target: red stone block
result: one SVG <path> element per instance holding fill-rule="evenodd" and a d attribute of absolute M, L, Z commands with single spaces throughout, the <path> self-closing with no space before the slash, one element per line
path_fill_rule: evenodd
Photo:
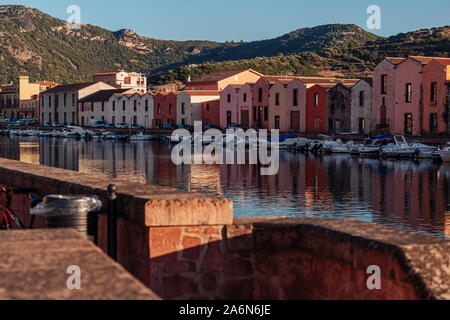
<path fill-rule="evenodd" d="M 195 262 L 185 261 L 169 261 L 167 262 L 166 262 L 163 269 L 165 273 L 171 274 L 175 274 L 189 272 L 196 272 L 196 264 Z"/>
<path fill-rule="evenodd" d="M 185 236 L 183 239 L 182 243 L 183 249 L 182 256 L 185 258 L 193 260 L 198 260 L 200 255 L 200 253 L 201 239 L 197 237 Z"/>
<path fill-rule="evenodd" d="M 220 234 L 220 230 L 216 228 L 211 227 L 207 227 L 204 232 L 207 235 L 218 235 Z"/>
<path fill-rule="evenodd" d="M 163 298 L 168 299 L 175 299 L 190 294 L 198 294 L 198 287 L 192 278 L 185 277 L 177 275 L 165 277 L 163 279 L 164 289 L 164 293 Z"/>
<path fill-rule="evenodd" d="M 205 273 L 207 274 L 202 274 L 201 279 L 201 285 L 202 289 L 206 292 L 210 292 L 216 290 L 218 285 L 217 280 L 215 275 L 210 273 Z"/>
<path fill-rule="evenodd" d="M 317 294 L 315 284 L 311 275 L 312 274 L 305 274 L 301 268 L 294 266 L 280 273 L 280 284 L 282 288 L 283 294 L 283 299 L 289 300 L 312 299 L 317 298 Z"/>
<path fill-rule="evenodd" d="M 221 242 L 217 241 L 208 244 L 208 248 L 205 255 L 202 266 L 202 270 L 205 271 L 219 271 L 222 269 L 224 257 L 220 249 L 220 243 Z"/>
<path fill-rule="evenodd" d="M 230 256 L 226 256 L 224 261 L 224 265 L 223 274 L 226 276 L 247 276 L 253 274 L 253 267 L 251 262 L 247 260 L 242 259 L 238 257 Z"/>
<path fill-rule="evenodd" d="M 278 300 L 282 299 L 281 294 L 279 287 L 272 282 L 269 278 L 258 277 L 254 280 L 253 299 L 256 300 Z"/>
<path fill-rule="evenodd" d="M 246 280 L 227 280 L 222 283 L 220 287 L 220 298 L 226 300 L 251 300 L 253 297 L 253 280 L 248 279 Z"/>
<path fill-rule="evenodd" d="M 173 255 L 178 252 L 181 248 L 180 244 L 181 232 L 181 228 L 176 227 L 159 228 L 150 228 L 149 231 L 150 239 L 149 243 L 150 249 L 150 258 L 162 257 L 171 258 L 166 256 Z"/>

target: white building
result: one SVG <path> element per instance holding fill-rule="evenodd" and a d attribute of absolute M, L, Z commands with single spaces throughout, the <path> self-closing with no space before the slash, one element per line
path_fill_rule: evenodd
<path fill-rule="evenodd" d="M 187 90 L 180 93 L 177 97 L 177 125 L 184 125 L 193 126 L 195 121 L 202 121 L 202 103 L 208 101 L 214 100 L 220 98 L 220 91 L 212 90 Z"/>
<path fill-rule="evenodd" d="M 100 81 L 111 85 L 116 88 L 121 89 L 134 89 L 141 93 L 147 92 L 147 79 L 144 75 L 134 72 L 129 72 L 121 71 L 119 72 L 114 72 L 98 73 L 93 76 L 93 81 L 98 82 Z"/>
<path fill-rule="evenodd" d="M 372 78 L 366 78 L 357 82 L 351 89 L 351 131 L 357 133 L 366 134 L 370 134 L 371 130 L 372 116 Z"/>
<path fill-rule="evenodd" d="M 139 93 L 132 89 L 113 89 L 111 90 L 101 90 L 80 100 L 78 104 L 79 116 L 79 122 L 81 126 L 90 126 L 90 119 L 101 119 L 110 124 L 123 123 L 131 124 L 148 128 L 152 128 L 153 112 L 153 96 L 149 93 L 144 94 Z"/>
<path fill-rule="evenodd" d="M 79 100 L 100 90 L 115 89 L 114 87 L 102 82 L 91 82 L 89 83 L 84 83 L 64 85 L 57 86 L 41 93 L 40 96 L 40 120 L 42 125 L 45 122 L 51 123 L 54 122 L 79 124 L 78 110 L 77 107 Z"/>

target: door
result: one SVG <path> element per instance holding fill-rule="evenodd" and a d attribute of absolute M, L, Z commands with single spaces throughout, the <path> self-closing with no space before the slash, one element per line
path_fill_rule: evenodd
<path fill-rule="evenodd" d="M 299 131 L 300 127 L 300 115 L 299 111 L 292 111 L 291 114 L 291 130 L 298 131 Z"/>
<path fill-rule="evenodd" d="M 313 120 L 313 132 L 316 133 L 320 133 L 321 129 L 321 119 L 319 117 L 315 117 Z"/>
<path fill-rule="evenodd" d="M 340 121 L 339 119 L 335 121 L 335 133 L 340 133 L 341 131 L 341 119 Z"/>
<path fill-rule="evenodd" d="M 241 113 L 241 126 L 244 128 L 248 128 L 249 126 L 249 110 L 242 110 Z"/>
<path fill-rule="evenodd" d="M 363 118 L 359 118 L 359 133 L 365 133 L 365 119 Z"/>
<path fill-rule="evenodd" d="M 437 115 L 436 113 L 432 113 L 431 115 L 430 113 L 430 135 L 435 136 L 437 136 L 437 125 L 438 127 L 437 120 Z"/>
<path fill-rule="evenodd" d="M 412 135 L 413 123 L 413 118 L 411 113 L 405 113 L 404 116 L 404 134 L 407 135 Z"/>
<path fill-rule="evenodd" d="M 232 116 L 231 111 L 227 111 L 227 126 L 231 125 L 232 123 Z"/>
<path fill-rule="evenodd" d="M 279 130 L 280 128 L 280 116 L 275 116 L 275 129 Z"/>

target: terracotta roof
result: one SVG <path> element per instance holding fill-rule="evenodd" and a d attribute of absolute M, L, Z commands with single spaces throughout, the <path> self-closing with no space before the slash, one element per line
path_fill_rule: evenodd
<path fill-rule="evenodd" d="M 84 102 L 104 102 L 108 101 L 110 97 L 114 95 L 114 94 L 121 93 L 128 91 L 130 89 L 112 89 L 110 90 L 102 90 L 98 91 L 79 100 L 79 102 L 83 103 Z"/>
<path fill-rule="evenodd" d="M 53 93 L 64 92 L 77 91 L 86 88 L 95 84 L 99 82 L 91 82 L 87 83 L 80 83 L 76 84 L 60 85 L 43 92 L 44 93 Z"/>
<path fill-rule="evenodd" d="M 94 74 L 94 76 L 107 75 L 115 75 L 119 73 L 120 72 L 102 72 L 104 73 L 100 73 Z"/>
<path fill-rule="evenodd" d="M 450 65 L 450 58 L 436 58 L 434 59 L 444 65 Z"/>
<path fill-rule="evenodd" d="M 59 83 L 48 81 L 37 81 L 33 83 L 38 84 L 42 86 L 56 86 L 60 85 Z"/>
<path fill-rule="evenodd" d="M 186 90 L 181 92 L 182 93 L 186 93 L 192 96 L 218 96 L 220 95 L 220 91 L 216 90 Z"/>
<path fill-rule="evenodd" d="M 202 83 L 206 83 L 217 82 L 234 76 L 244 72 L 249 71 L 258 75 L 260 74 L 255 71 L 250 69 L 243 69 L 239 70 L 233 70 L 219 71 L 211 73 L 197 79 L 188 82 L 188 84 Z"/>
<path fill-rule="evenodd" d="M 398 64 L 404 61 L 407 58 L 395 57 L 387 57 L 386 60 L 390 61 L 392 63 L 397 65 Z"/>

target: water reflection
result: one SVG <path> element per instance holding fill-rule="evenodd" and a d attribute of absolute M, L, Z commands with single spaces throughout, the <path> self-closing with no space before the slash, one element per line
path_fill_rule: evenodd
<path fill-rule="evenodd" d="M 381 161 L 377 159 L 365 159 L 344 155 L 318 157 L 284 152 L 280 153 L 280 173 L 275 176 L 261 176 L 259 165 L 188 165 L 176 166 L 170 160 L 171 148 L 165 145 L 149 142 L 125 143 L 103 142 L 88 142 L 62 139 L 12 138 L 0 137 L 0 156 L 32 163 L 37 163 L 91 174 L 112 176 L 136 182 L 169 186 L 226 197 L 234 201 L 235 216 L 269 216 L 314 217 L 345 219 L 355 219 L 429 234 L 435 236 L 450 238 L 450 215 L 449 194 L 450 164 L 439 165 L 427 160 L 418 162 L 408 161 Z"/>

